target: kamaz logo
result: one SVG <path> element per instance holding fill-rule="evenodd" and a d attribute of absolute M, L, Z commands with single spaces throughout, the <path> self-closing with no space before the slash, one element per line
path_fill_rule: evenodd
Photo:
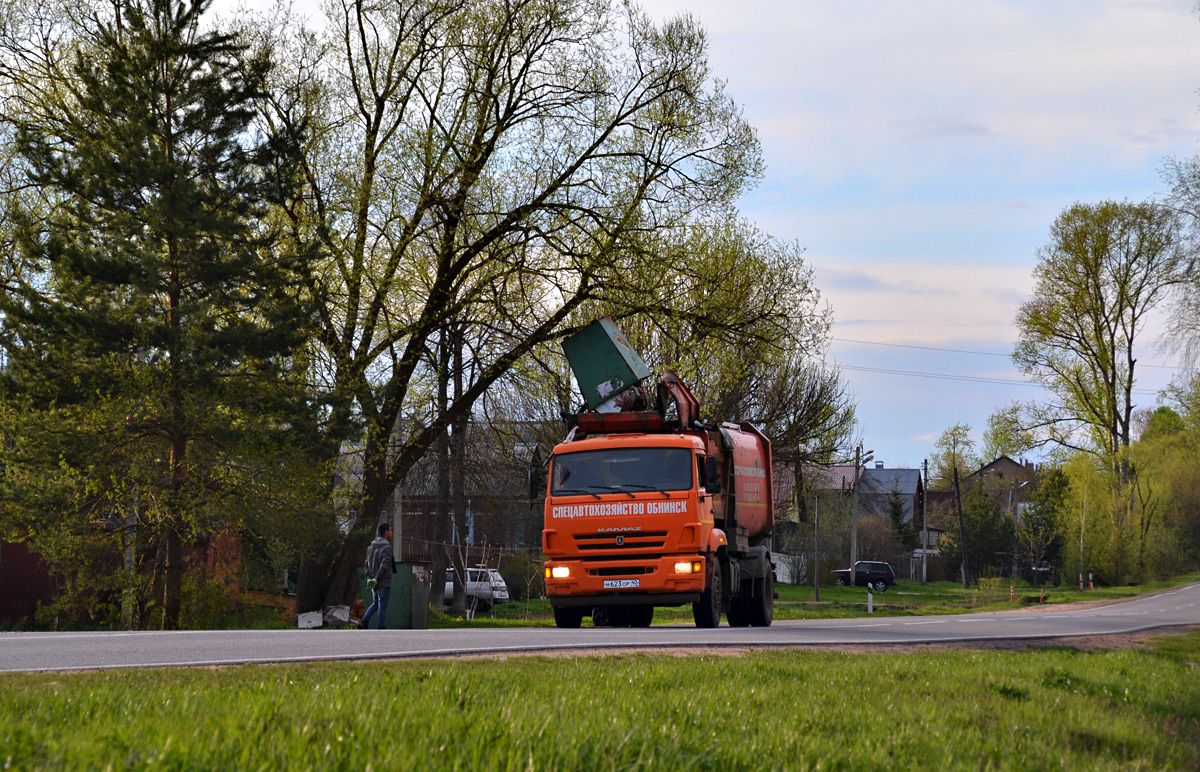
<path fill-rule="evenodd" d="M 625 541 L 625 537 L 622 535 L 618 535 L 616 538 L 616 544 L 619 546 L 623 545 Z"/>

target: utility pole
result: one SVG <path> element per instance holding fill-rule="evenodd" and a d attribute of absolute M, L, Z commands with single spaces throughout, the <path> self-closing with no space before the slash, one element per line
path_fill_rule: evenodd
<path fill-rule="evenodd" d="M 928 549 L 927 502 L 928 492 L 927 488 L 928 478 L 928 461 L 924 458 L 922 466 L 923 470 L 922 489 L 922 584 L 927 583 L 927 555 Z"/>
<path fill-rule="evenodd" d="M 858 493 L 860 478 L 860 469 L 864 463 L 869 463 L 873 458 L 873 450 L 869 450 L 864 454 L 860 443 L 856 448 L 854 475 L 854 481 L 852 491 L 852 533 L 851 556 L 851 585 L 857 587 L 857 527 L 858 505 Z"/>
<path fill-rule="evenodd" d="M 962 584 L 964 589 L 969 589 L 969 583 L 967 557 L 967 546 L 965 540 L 965 532 L 957 465 L 955 463 L 953 473 L 953 477 L 960 534 L 961 568 Z"/>
<path fill-rule="evenodd" d="M 852 498 L 852 538 L 850 559 L 852 575 L 855 573 L 855 566 L 857 558 L 857 512 L 859 472 L 861 464 L 862 447 L 860 445 L 856 447 L 855 463 L 853 473 Z"/>
<path fill-rule="evenodd" d="M 819 522 L 818 499 L 814 491 L 813 498 L 814 547 L 814 558 L 813 562 L 814 566 L 814 601 L 819 602 L 819 592 L 820 588 L 819 579 Z"/>

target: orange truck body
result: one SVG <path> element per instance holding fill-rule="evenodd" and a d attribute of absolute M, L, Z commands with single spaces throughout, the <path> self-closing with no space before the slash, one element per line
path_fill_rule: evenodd
<path fill-rule="evenodd" d="M 750 423 L 705 424 L 683 410 L 681 420 L 668 421 L 658 412 L 583 414 L 572 437 L 555 447 L 550 463 L 542 540 L 547 594 L 560 627 L 578 627 L 585 616 L 619 625 L 648 626 L 655 607 L 692 604 L 697 626 L 716 627 L 723 612 L 731 625 L 769 625 L 773 614 L 773 573 L 770 550 L 774 522 L 770 441 Z M 674 380 L 671 387 L 687 389 Z"/>

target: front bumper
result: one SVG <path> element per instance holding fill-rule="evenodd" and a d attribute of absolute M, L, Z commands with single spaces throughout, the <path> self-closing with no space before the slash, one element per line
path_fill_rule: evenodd
<path fill-rule="evenodd" d="M 567 567 L 570 571 L 570 577 L 560 579 L 549 577 L 545 579 L 547 596 L 554 607 L 598 606 L 630 604 L 671 606 L 697 602 L 704 589 L 707 570 L 707 559 L 700 555 L 691 554 L 655 557 L 646 559 L 628 558 L 617 561 L 603 560 L 553 560 L 544 562 L 545 568 Z M 695 573 L 677 574 L 674 569 L 677 562 L 701 563 L 701 570 Z"/>

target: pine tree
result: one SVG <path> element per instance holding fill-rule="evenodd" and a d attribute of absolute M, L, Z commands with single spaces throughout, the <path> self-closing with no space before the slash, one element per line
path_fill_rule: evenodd
<path fill-rule="evenodd" d="M 904 548 L 910 551 L 915 549 L 919 544 L 918 534 L 914 528 L 911 518 L 906 520 L 905 498 L 903 493 L 894 489 L 888 493 L 884 503 L 884 508 L 894 531 Z"/>
<path fill-rule="evenodd" d="M 135 490 L 140 519 L 154 540 L 156 587 L 165 628 L 178 626 L 184 542 L 206 531 L 238 447 L 309 421 L 286 374 L 305 326 L 292 279 L 297 261 L 276 252 L 266 206 L 287 190 L 289 138 L 256 134 L 254 123 L 269 63 L 234 36 L 202 28 L 207 0 L 132 0 L 111 22 L 98 24 L 93 45 L 78 51 L 61 109 L 47 111 L 52 120 L 16 124 L 17 145 L 30 181 L 58 204 L 48 217 L 18 220 L 19 248 L 42 272 L 0 300 L 4 318 L 3 341 L 11 360 L 7 381 L 9 400 L 62 425 L 59 441 L 16 441 L 24 447 L 42 446 L 42 464 L 72 470 L 88 492 L 63 498 L 61 505 L 106 521 L 120 520 Z"/>

